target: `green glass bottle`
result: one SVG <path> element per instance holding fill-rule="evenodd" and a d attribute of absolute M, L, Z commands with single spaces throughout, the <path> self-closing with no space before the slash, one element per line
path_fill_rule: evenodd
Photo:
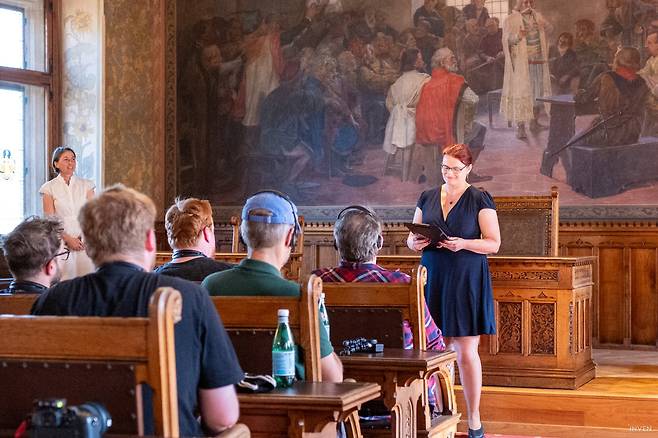
<path fill-rule="evenodd" d="M 272 374 L 277 383 L 277 387 L 290 387 L 293 383 L 295 379 L 295 346 L 293 336 L 289 324 L 289 309 L 278 309 L 278 324 L 272 347 Z"/>

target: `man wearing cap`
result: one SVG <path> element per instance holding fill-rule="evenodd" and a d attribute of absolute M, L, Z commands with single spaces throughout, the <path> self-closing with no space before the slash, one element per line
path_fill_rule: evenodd
<path fill-rule="evenodd" d="M 51 285 L 58 282 L 61 277 L 62 271 L 61 263 L 69 256 L 69 250 L 65 249 L 62 239 L 63 226 L 57 218 L 41 218 L 34 216 L 24 220 L 11 232 L 2 239 L 2 248 L 10 271 L 14 279 L 7 289 L 0 290 L 0 294 L 39 294 L 46 291 Z"/>
<path fill-rule="evenodd" d="M 297 215 L 297 208 L 287 196 L 281 193 L 270 191 L 263 191 L 255 194 L 248 199 L 242 210 L 240 232 L 247 247 L 247 258 L 234 268 L 209 275 L 202 284 L 211 295 L 232 296 L 300 296 L 300 285 L 283 278 L 280 271 L 287 262 L 293 247 L 296 236 L 300 231 Z M 342 381 L 342 364 L 333 350 L 325 326 L 320 323 L 321 366 L 323 381 L 338 382 Z"/>
<path fill-rule="evenodd" d="M 206 292 L 198 285 L 189 281 L 150 272 L 154 265 L 156 250 L 154 225 L 156 209 L 150 198 L 139 192 L 117 184 L 90 200 L 80 210 L 79 219 L 87 251 L 97 268 L 94 273 L 59 283 L 37 299 L 31 312 L 36 315 L 128 317 L 146 317 L 151 296 L 160 287 L 172 287 L 180 292 L 182 300 L 182 319 L 174 326 L 179 426 L 181 436 L 196 436 L 213 435 L 233 425 L 239 418 L 239 407 L 234 385 L 244 378 L 231 342 L 213 305 Z M 154 435 L 152 418 L 146 418 L 144 435 Z M 200 413 L 201 423 L 196 419 Z"/>

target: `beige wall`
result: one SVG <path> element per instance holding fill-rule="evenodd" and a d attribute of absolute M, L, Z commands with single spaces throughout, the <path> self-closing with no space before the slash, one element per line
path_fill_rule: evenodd
<path fill-rule="evenodd" d="M 151 196 L 161 212 L 164 208 L 164 10 L 164 0 L 105 0 L 105 104 L 104 157 L 105 184 L 123 183 Z"/>

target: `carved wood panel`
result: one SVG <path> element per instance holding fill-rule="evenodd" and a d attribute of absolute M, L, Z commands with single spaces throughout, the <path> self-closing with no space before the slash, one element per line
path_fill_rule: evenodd
<path fill-rule="evenodd" d="M 498 352 L 503 353 L 513 353 L 522 354 L 522 315 L 523 307 L 521 302 L 514 302 L 498 301 L 498 313 L 497 317 L 498 327 Z"/>
<path fill-rule="evenodd" d="M 556 312 L 554 303 L 544 303 L 530 302 L 530 316 L 531 320 L 530 329 L 530 354 L 555 354 L 555 328 Z"/>
<path fill-rule="evenodd" d="M 580 256 L 591 255 L 598 256 L 598 262 L 594 265 L 592 275 L 594 282 L 592 298 L 592 332 L 594 346 L 657 349 L 658 342 L 658 222 L 625 221 L 562 222 L 559 233 L 560 254 L 564 256 Z"/>

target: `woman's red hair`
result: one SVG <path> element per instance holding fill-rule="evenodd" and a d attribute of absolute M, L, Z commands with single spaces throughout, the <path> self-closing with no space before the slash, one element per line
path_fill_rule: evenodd
<path fill-rule="evenodd" d="M 471 165 L 473 160 L 471 151 L 467 144 L 453 144 L 445 147 L 442 151 L 443 155 L 448 155 L 457 159 L 465 165 Z"/>

